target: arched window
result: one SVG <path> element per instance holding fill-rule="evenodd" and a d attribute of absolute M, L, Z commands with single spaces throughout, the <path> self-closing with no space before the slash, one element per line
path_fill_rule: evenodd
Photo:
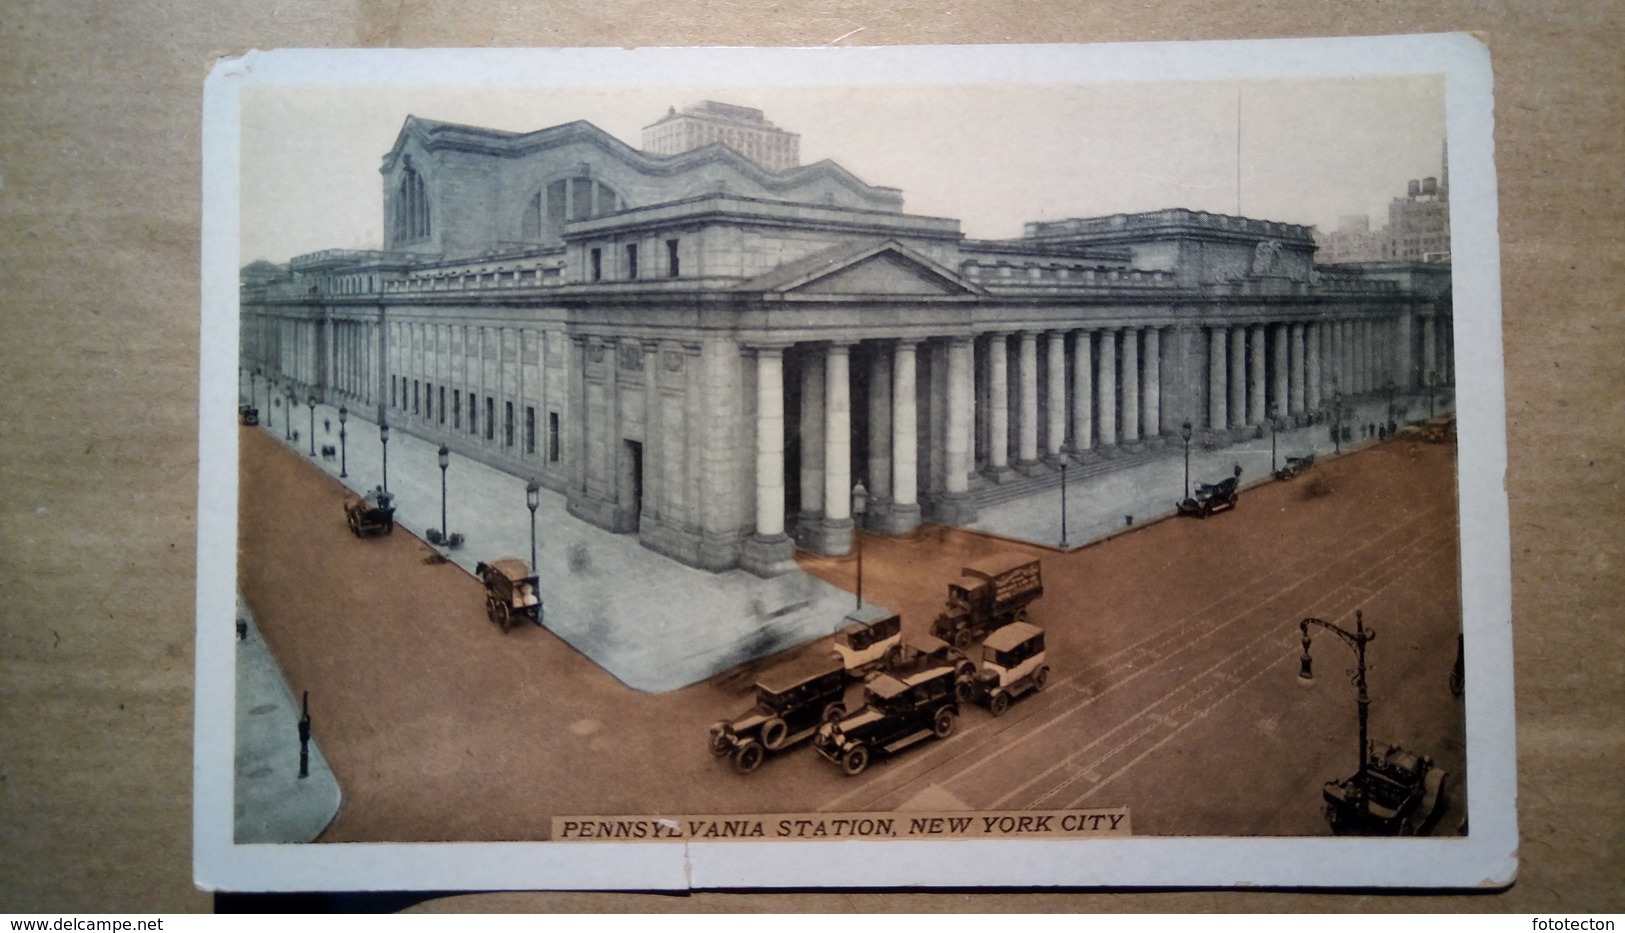
<path fill-rule="evenodd" d="M 422 177 L 407 160 L 396 197 L 394 225 L 396 242 L 407 242 L 428 237 L 430 233 L 430 216 L 425 184 Z"/>
<path fill-rule="evenodd" d="M 624 200 L 612 187 L 586 177 L 553 180 L 528 200 L 520 216 L 520 239 L 529 242 L 557 242 L 566 222 L 593 218 L 627 208 Z"/>

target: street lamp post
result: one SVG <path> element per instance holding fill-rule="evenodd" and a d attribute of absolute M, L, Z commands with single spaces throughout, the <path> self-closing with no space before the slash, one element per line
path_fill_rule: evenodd
<path fill-rule="evenodd" d="M 1341 392 L 1336 392 L 1333 398 L 1333 414 L 1334 422 L 1333 431 L 1335 452 L 1340 455 L 1341 449 L 1341 444 L 1343 409 L 1343 401 Z"/>
<path fill-rule="evenodd" d="M 341 406 L 338 415 L 341 428 L 340 434 L 341 446 L 341 478 L 347 478 L 347 438 L 346 425 L 348 413 L 346 406 Z"/>
<path fill-rule="evenodd" d="M 390 427 L 380 414 L 379 432 L 382 449 L 382 488 L 384 492 L 388 493 L 387 470 L 387 448 L 390 432 Z"/>
<path fill-rule="evenodd" d="M 309 445 L 310 447 L 309 454 L 313 459 L 316 455 L 314 440 L 315 438 L 314 429 L 314 411 L 317 401 L 314 395 L 310 395 L 307 399 L 309 410 L 310 438 Z"/>
<path fill-rule="evenodd" d="M 861 609 L 863 600 L 863 546 L 862 525 L 867 506 L 868 492 L 860 480 L 853 486 L 851 509 L 854 519 L 854 532 L 857 562 L 856 608 Z"/>
<path fill-rule="evenodd" d="M 285 386 L 285 397 L 287 402 L 285 414 L 285 440 L 292 441 L 293 439 L 291 428 L 292 411 L 296 404 L 296 393 L 291 383 Z"/>
<path fill-rule="evenodd" d="M 251 380 L 250 405 L 254 407 L 258 406 L 257 395 L 257 381 L 261 373 L 260 367 L 255 367 L 251 372 Z"/>
<path fill-rule="evenodd" d="M 1190 499 L 1190 442 L 1193 434 L 1191 422 L 1187 420 L 1181 424 L 1181 435 L 1184 445 L 1184 499 Z"/>
<path fill-rule="evenodd" d="M 1060 487 L 1061 499 L 1060 508 L 1061 530 L 1061 539 L 1060 543 L 1063 548 L 1067 546 L 1068 534 L 1067 515 L 1067 478 L 1066 473 L 1068 466 L 1064 459 L 1060 462 L 1061 482 Z"/>
<path fill-rule="evenodd" d="M 1323 628 L 1337 636 L 1356 652 L 1357 665 L 1354 681 L 1357 690 L 1357 698 L 1360 752 L 1358 773 L 1364 773 L 1367 767 L 1368 749 L 1368 722 L 1370 699 L 1367 690 L 1365 653 L 1366 645 L 1377 637 L 1375 631 L 1363 626 L 1363 612 L 1356 610 L 1356 631 L 1350 632 L 1318 618 L 1307 618 L 1300 622 L 1303 650 L 1299 675 L 1301 685 L 1312 686 L 1312 664 L 1309 651 L 1311 639 L 1309 629 L 1311 625 Z"/>
<path fill-rule="evenodd" d="M 449 448 L 443 444 L 438 448 L 438 463 L 442 476 L 442 509 L 441 534 L 449 541 L 450 534 L 447 522 L 447 469 L 449 465 Z"/>
<path fill-rule="evenodd" d="M 1283 420 L 1279 415 L 1271 416 L 1270 422 L 1271 434 L 1271 470 L 1272 474 L 1278 472 L 1277 461 L 1277 433 L 1284 428 L 1284 424 Z"/>
<path fill-rule="evenodd" d="M 536 513 L 539 503 L 539 484 L 533 476 L 528 482 L 526 488 L 526 503 L 530 513 L 531 557 L 531 567 L 533 573 L 537 573 L 536 519 Z"/>

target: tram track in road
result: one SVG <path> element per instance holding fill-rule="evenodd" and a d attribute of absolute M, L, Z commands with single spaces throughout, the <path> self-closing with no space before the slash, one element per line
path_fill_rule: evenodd
<path fill-rule="evenodd" d="M 1061 708 L 1039 702 L 1018 705 L 1014 715 L 982 721 L 968 729 L 952 744 L 937 745 L 906 761 L 881 785 L 868 784 L 833 797 L 820 810 L 852 809 L 882 809 L 898 805 L 929 786 L 954 781 L 1008 756 L 1037 740 L 1054 727 L 1071 723 L 1115 692 L 1149 675 L 1169 673 L 1170 662 L 1228 635 L 1233 627 L 1261 614 L 1256 592 L 1287 593 L 1329 573 L 1353 580 L 1359 568 L 1403 558 L 1391 541 L 1415 538 L 1417 529 L 1439 522 L 1443 508 L 1413 512 L 1407 521 L 1395 524 L 1377 517 L 1345 532 L 1344 538 L 1362 542 L 1328 564 L 1323 554 L 1311 553 L 1238 581 L 1226 593 L 1101 658 L 1102 665 L 1053 678 L 1045 696 L 1083 696 Z"/>
<path fill-rule="evenodd" d="M 1297 659 L 1300 645 L 1298 634 L 1270 629 L 1225 659 L 1225 663 L 1240 657 L 1240 663 L 1222 670 L 1218 664 L 1191 679 L 1196 691 L 1168 709 L 1155 710 L 1164 700 L 1144 711 L 1151 724 L 1080 767 L 1074 765 L 1074 775 L 1020 808 L 1039 809 L 1082 777 L 1095 776 L 1086 792 L 1066 802 L 1065 807 L 1076 807 L 1197 722 L 1209 715 L 1213 709 L 1283 662 Z M 1338 610 L 1330 615 L 1335 618 L 1353 611 L 1363 602 L 1380 595 L 1420 568 L 1420 563 L 1408 560 L 1410 554 L 1395 555 L 1402 569 L 1375 589 L 1367 589 L 1364 581 L 1352 582 L 1324 601 Z M 1111 770 L 1106 763 L 1137 748 L 1142 741 L 1158 733 L 1165 733 L 1123 765 Z M 1257 644 L 1278 637 L 1283 643 L 1275 650 L 1254 650 Z M 1207 706 L 1193 710 L 1196 702 L 1210 697 Z M 1314 607 L 1305 607 L 1298 617 L 1312 613 Z M 995 808 L 1008 801 L 1002 800 L 992 804 Z"/>

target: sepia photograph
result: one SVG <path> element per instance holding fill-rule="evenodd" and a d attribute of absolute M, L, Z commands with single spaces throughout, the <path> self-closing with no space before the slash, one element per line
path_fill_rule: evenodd
<path fill-rule="evenodd" d="M 1516 869 L 1505 425 L 1488 57 L 1466 36 L 1097 47 L 255 52 L 216 67 L 206 96 L 196 822 L 198 884 L 214 890 L 1239 885 L 1481 886 L 1507 883 Z"/>

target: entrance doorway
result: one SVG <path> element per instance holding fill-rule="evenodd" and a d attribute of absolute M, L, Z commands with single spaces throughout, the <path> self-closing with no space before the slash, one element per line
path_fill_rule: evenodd
<path fill-rule="evenodd" d="M 623 440 L 623 454 L 617 494 L 618 500 L 626 510 L 632 530 L 637 530 L 639 523 L 643 493 L 643 444 L 637 441 Z"/>

